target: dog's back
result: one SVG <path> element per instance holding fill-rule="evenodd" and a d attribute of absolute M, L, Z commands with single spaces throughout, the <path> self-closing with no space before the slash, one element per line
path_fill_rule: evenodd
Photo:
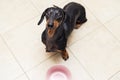
<path fill-rule="evenodd" d="M 80 25 L 87 21 L 86 16 L 85 8 L 80 4 L 79 3 L 72 2 L 68 3 L 68 4 L 64 6 L 63 10 L 64 10 L 66 17 L 67 15 L 65 23 L 67 26 L 65 26 L 66 37 L 68 37 L 74 28 L 76 28 L 76 29 L 80 27 L 81 26 L 76 26 L 79 25 Z"/>
<path fill-rule="evenodd" d="M 87 21 L 86 16 L 85 8 L 80 4 L 79 3 L 71 2 L 69 3 L 65 6 L 64 6 L 63 10 L 69 15 L 71 19 L 74 24 L 75 25 L 78 19 L 79 19 L 79 20 L 81 24 Z"/>

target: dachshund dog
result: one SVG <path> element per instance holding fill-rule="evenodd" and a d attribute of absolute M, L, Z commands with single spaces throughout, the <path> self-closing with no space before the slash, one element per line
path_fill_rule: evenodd
<path fill-rule="evenodd" d="M 75 29 L 79 28 L 79 26 L 83 23 L 87 21 L 86 16 L 85 8 L 80 4 L 73 2 L 71 2 L 66 5 L 65 5 L 63 9 L 58 7 L 54 5 L 54 7 L 50 7 L 48 8 L 43 12 L 39 22 L 38 21 L 38 25 L 40 25 L 44 18 L 45 16 L 46 18 L 46 29 L 43 31 L 42 36 L 42 41 L 46 46 L 46 52 L 57 52 L 61 54 L 63 59 L 66 60 L 70 57 L 69 56 L 66 50 L 67 40 L 70 34 L 75 27 Z"/>

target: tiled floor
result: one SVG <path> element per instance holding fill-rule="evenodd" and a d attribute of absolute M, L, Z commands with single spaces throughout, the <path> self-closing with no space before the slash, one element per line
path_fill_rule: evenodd
<path fill-rule="evenodd" d="M 0 80 L 45 80 L 46 73 L 48 69 L 49 68 L 54 65 L 59 64 L 65 65 L 71 72 L 72 74 L 72 80 L 120 80 L 120 0 L 45 0 L 0 0 L 0 55 Z M 42 43 L 40 38 L 43 30 L 45 29 L 45 20 L 39 27 L 37 24 L 41 15 L 41 14 L 44 10 L 46 8 L 53 5 L 54 4 L 58 6 L 62 7 L 66 4 L 72 1 L 80 3 L 85 6 L 86 10 L 87 16 L 88 21 L 84 24 L 78 29 L 73 31 L 69 38 L 67 49 L 69 53 L 70 57 L 67 61 L 62 60 L 59 54 L 47 54 L 45 51 L 45 47 Z"/>

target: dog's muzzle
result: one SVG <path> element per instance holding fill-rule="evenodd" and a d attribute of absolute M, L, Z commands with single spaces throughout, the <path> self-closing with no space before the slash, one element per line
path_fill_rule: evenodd
<path fill-rule="evenodd" d="M 49 23 L 48 26 L 50 28 L 51 28 L 55 25 L 53 23 Z"/>

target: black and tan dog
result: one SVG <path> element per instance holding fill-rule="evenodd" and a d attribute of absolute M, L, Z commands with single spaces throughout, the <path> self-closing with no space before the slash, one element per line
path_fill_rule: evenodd
<path fill-rule="evenodd" d="M 68 4 L 62 9 L 56 6 L 48 8 L 44 11 L 39 22 L 38 21 L 38 26 L 43 20 L 45 16 L 46 18 L 46 23 L 47 21 L 46 28 L 43 32 L 42 35 L 42 41 L 46 46 L 46 52 L 56 52 L 61 53 L 63 59 L 66 60 L 70 57 L 69 56 L 66 50 L 66 46 L 68 37 L 74 28 L 79 28 L 79 26 L 83 23 L 87 21 L 86 16 L 85 8 L 80 4 L 73 2 L 71 2 Z"/>

